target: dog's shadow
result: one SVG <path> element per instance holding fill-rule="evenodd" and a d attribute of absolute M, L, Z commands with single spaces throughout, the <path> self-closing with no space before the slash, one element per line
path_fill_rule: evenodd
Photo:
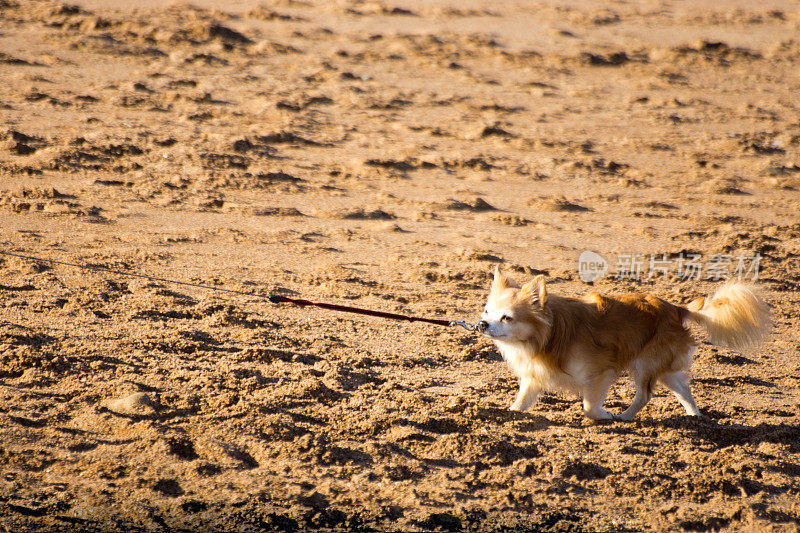
<path fill-rule="evenodd" d="M 661 419 L 642 418 L 630 423 L 619 423 L 611 425 L 604 425 L 604 431 L 612 433 L 627 434 L 635 433 L 637 428 L 672 429 L 687 431 L 700 445 L 704 444 L 714 449 L 720 449 L 747 444 L 758 444 L 764 442 L 769 442 L 787 445 L 792 453 L 800 451 L 800 426 L 783 423 L 776 424 L 770 423 L 760 423 L 753 425 L 720 423 L 715 419 L 721 414 L 714 411 L 708 411 L 705 416 L 700 417 L 684 416 L 677 416 Z"/>
<path fill-rule="evenodd" d="M 474 415 L 476 419 L 497 424 L 513 423 L 516 430 L 524 432 L 534 432 L 544 430 L 553 425 L 561 425 L 557 421 L 553 421 L 540 414 L 527 412 L 513 411 L 503 407 L 491 407 L 479 407 Z"/>

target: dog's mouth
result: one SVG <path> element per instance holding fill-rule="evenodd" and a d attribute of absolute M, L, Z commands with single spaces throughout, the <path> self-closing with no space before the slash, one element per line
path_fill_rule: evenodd
<path fill-rule="evenodd" d="M 493 334 L 488 331 L 485 331 L 481 333 L 484 337 L 495 340 L 505 340 L 510 338 L 510 335 L 504 334 Z"/>

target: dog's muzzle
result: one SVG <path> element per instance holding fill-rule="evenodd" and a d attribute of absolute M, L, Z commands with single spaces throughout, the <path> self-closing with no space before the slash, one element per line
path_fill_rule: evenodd
<path fill-rule="evenodd" d="M 483 333 L 487 330 L 489 326 L 488 322 L 481 320 L 476 326 L 476 330 L 481 333 Z"/>

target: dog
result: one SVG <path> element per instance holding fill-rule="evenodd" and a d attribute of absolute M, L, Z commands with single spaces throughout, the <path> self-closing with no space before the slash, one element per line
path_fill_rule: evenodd
<path fill-rule="evenodd" d="M 533 405 L 542 391 L 557 389 L 573 390 L 582 396 L 584 415 L 593 420 L 616 419 L 630 421 L 649 402 L 658 381 L 670 389 L 690 416 L 701 416 L 691 393 L 688 372 L 696 345 L 686 325 L 689 320 L 706 328 L 711 343 L 735 349 L 743 349 L 760 343 L 770 331 L 769 308 L 751 286 L 737 282 L 724 284 L 710 299 L 698 298 L 684 308 L 649 294 L 631 294 L 607 297 L 592 291 L 581 299 L 548 295 L 544 276 L 539 275 L 520 287 L 496 267 L 487 302 L 476 329 L 494 342 L 511 370 L 520 379 L 520 388 L 511 410 L 524 411 Z M 635 395 L 629 407 L 617 417 L 603 408 L 604 401 L 611 385 L 627 370 L 636 386 Z"/>

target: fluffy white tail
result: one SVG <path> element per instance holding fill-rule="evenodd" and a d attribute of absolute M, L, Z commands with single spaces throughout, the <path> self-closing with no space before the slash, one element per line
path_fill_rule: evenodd
<path fill-rule="evenodd" d="M 700 298 L 690 303 L 688 307 L 689 313 L 687 317 L 706 328 L 711 343 L 724 346 L 736 350 L 742 350 L 760 344 L 768 334 L 771 326 L 768 307 L 752 286 L 736 282 L 729 282 L 722 286 L 710 299 Z"/>

